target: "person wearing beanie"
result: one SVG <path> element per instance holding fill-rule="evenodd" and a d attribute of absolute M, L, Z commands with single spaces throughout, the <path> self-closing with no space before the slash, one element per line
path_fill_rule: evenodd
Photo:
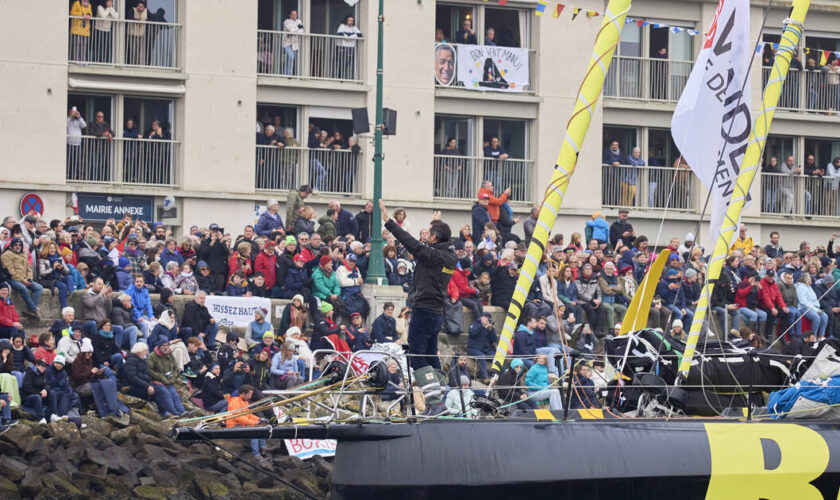
<path fill-rule="evenodd" d="M 239 340 L 240 340 L 236 333 L 230 331 L 226 333 L 226 343 L 220 347 L 217 354 L 217 360 L 220 365 L 222 376 L 227 374 L 228 370 L 232 369 L 236 362 L 240 360 L 241 352 L 238 346 Z"/>
<path fill-rule="evenodd" d="M 267 202 L 267 209 L 260 216 L 254 230 L 257 235 L 268 237 L 274 232 L 285 233 L 283 221 L 279 213 L 280 206 L 278 201 L 275 199 L 269 199 Z"/>
<path fill-rule="evenodd" d="M 457 389 L 453 388 L 447 395 L 445 401 L 445 405 L 449 414 L 464 417 L 474 418 L 478 413 L 478 409 L 472 407 L 472 403 L 474 398 L 474 393 L 470 388 L 471 382 L 468 376 L 462 374 L 457 382 L 460 382 Z"/>
<path fill-rule="evenodd" d="M 312 274 L 312 295 L 322 301 L 329 302 L 334 308 L 340 305 L 339 297 L 341 293 L 341 286 L 337 277 L 333 270 L 333 262 L 331 258 L 325 255 L 320 257 L 318 266 Z"/>
<path fill-rule="evenodd" d="M 292 326 L 285 331 L 284 338 L 284 345 L 292 345 L 299 358 L 304 364 L 304 370 L 308 373 L 308 368 L 312 365 L 313 355 L 308 343 L 304 340 L 300 327 Z"/>
<path fill-rule="evenodd" d="M 124 413 L 128 413 L 128 408 L 117 398 L 117 386 L 115 378 L 102 378 L 104 374 L 102 370 L 94 365 L 93 354 L 94 349 L 90 339 L 86 338 L 82 341 L 80 353 L 71 366 L 71 379 L 76 393 L 82 396 L 93 398 L 100 418 L 105 418 L 115 414 L 118 418 Z"/>
<path fill-rule="evenodd" d="M 367 299 L 361 293 L 362 287 L 364 280 L 356 264 L 357 258 L 355 254 L 351 252 L 347 256 L 342 262 L 342 264 L 335 273 L 341 288 L 340 300 L 344 314 L 360 313 L 363 319 L 366 319 L 370 309 Z"/>
<path fill-rule="evenodd" d="M 296 293 L 292 298 L 290 303 L 286 305 L 281 315 L 278 332 L 285 332 L 292 327 L 296 327 L 302 331 L 305 327 L 307 316 L 307 310 L 306 303 L 302 295 Z"/>
<path fill-rule="evenodd" d="M 269 349 L 269 354 L 272 356 L 280 350 L 280 346 L 275 342 L 275 336 L 272 328 L 269 322 L 265 321 L 268 325 L 267 329 L 262 335 L 259 343 L 253 344 L 251 349 L 249 351 L 249 355 L 253 357 L 259 352 L 264 349 Z"/>
<path fill-rule="evenodd" d="M 195 277 L 199 290 L 211 295 L 216 293 L 215 280 L 212 275 L 210 268 L 206 262 L 202 260 L 197 262 Z"/>
<path fill-rule="evenodd" d="M 306 266 L 307 263 L 304 255 L 300 253 L 293 256 L 293 266 L 287 269 L 282 280 L 282 287 L 280 295 L 281 298 L 289 299 L 301 293 L 308 282 L 310 277 L 310 273 Z"/>
<path fill-rule="evenodd" d="M 180 370 L 171 350 L 169 340 L 166 336 L 161 336 L 158 344 L 148 358 L 149 372 L 156 392 L 160 391 L 162 397 L 156 400 L 161 414 L 164 418 L 174 415 L 179 416 L 186 412 L 175 386 L 180 383 Z"/>
<path fill-rule="evenodd" d="M 13 368 L 10 373 L 16 377 L 18 382 L 18 386 L 21 386 L 27 366 L 27 363 L 31 364 L 35 364 L 35 358 L 31 349 L 26 345 L 23 332 L 19 331 L 11 338 L 12 349 L 11 353 L 13 360 Z"/>
<path fill-rule="evenodd" d="M 117 284 L 117 290 L 122 291 L 127 290 L 132 284 L 133 280 L 133 276 L 130 271 L 131 269 L 131 261 L 125 257 L 119 257 L 117 268 L 115 272 Z"/>
<path fill-rule="evenodd" d="M 29 264 L 27 255 L 24 251 L 24 242 L 19 238 L 12 238 L 7 247 L 0 255 L 0 261 L 10 277 L 8 284 L 21 295 L 27 307 L 23 314 L 40 321 L 38 305 L 40 297 L 43 292 L 43 287 L 34 278 L 32 266 Z"/>
<path fill-rule="evenodd" d="M 205 375 L 201 387 L 201 398 L 204 409 L 213 413 L 217 413 L 227 411 L 228 402 L 222 390 L 221 380 L 221 369 L 219 363 L 213 363 Z"/>
<path fill-rule="evenodd" d="M 331 347 L 323 346 L 321 340 L 325 337 L 338 333 L 339 327 L 334 319 L 334 307 L 328 302 L 322 300 L 319 310 L 320 313 L 316 322 L 310 344 L 314 350 L 319 348 L 331 349 Z"/>
<path fill-rule="evenodd" d="M 280 247 L 275 250 L 276 258 L 276 268 L 274 271 L 274 283 L 272 289 L 272 298 L 281 298 L 283 289 L 287 276 L 289 270 L 295 268 L 295 264 L 294 260 L 297 252 L 297 240 L 291 235 L 281 242 Z M 302 239 L 305 236 L 301 235 Z"/>
<path fill-rule="evenodd" d="M 65 369 L 67 361 L 63 355 L 58 354 L 46 371 L 48 385 L 50 390 L 49 405 L 50 421 L 55 422 L 61 420 L 67 420 L 71 410 L 75 409 L 77 414 L 81 406 L 80 398 L 70 385 L 68 372 Z M 81 424 L 80 418 L 77 424 Z"/>
<path fill-rule="evenodd" d="M 676 318 L 672 323 L 671 331 L 670 332 L 670 336 L 676 340 L 685 341 L 686 334 L 682 320 Z"/>

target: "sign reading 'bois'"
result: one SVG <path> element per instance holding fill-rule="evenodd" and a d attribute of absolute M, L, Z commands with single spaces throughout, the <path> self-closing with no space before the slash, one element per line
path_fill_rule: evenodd
<path fill-rule="evenodd" d="M 79 213 L 77 214 L 85 220 L 104 221 L 110 218 L 119 219 L 128 214 L 135 220 L 142 220 L 148 222 L 153 222 L 153 197 L 133 196 L 123 196 L 92 194 L 77 194 Z"/>

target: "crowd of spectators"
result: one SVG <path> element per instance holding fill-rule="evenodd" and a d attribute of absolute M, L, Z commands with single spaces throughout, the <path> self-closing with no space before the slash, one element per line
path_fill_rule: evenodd
<path fill-rule="evenodd" d="M 6 216 L 0 228 L 0 390 L 38 419 L 77 419 L 81 404 L 94 405 L 101 416 L 120 416 L 128 410 L 114 397 L 121 386 L 131 395 L 154 401 L 163 416 L 183 415 L 185 393 L 179 387 L 202 390 L 198 398 L 205 408 L 221 412 L 243 384 L 252 385 L 255 398 L 265 389 L 294 387 L 316 371 L 311 352 L 322 347 L 348 353 L 381 343 L 408 344 L 412 310 L 386 303 L 383 314 L 373 319 L 361 289 L 368 271 L 373 203 L 369 202 L 355 215 L 333 199 L 321 219 L 307 202 L 313 188 L 305 185 L 289 192 L 283 220 L 280 201 L 271 199 L 255 225 L 248 225 L 235 237 L 217 224 L 192 228 L 177 240 L 165 226 L 131 219 L 109 220 L 99 229 L 74 217 L 52 221 L 30 215 L 18 220 Z M 554 409 L 560 401 L 548 382 L 568 369 L 556 357 L 570 344 L 589 357 L 602 353 L 603 338 L 614 334 L 657 251 L 644 235 L 636 235 L 627 210 L 622 210 L 611 224 L 596 211 L 580 233 L 555 234 L 547 244 L 514 338 L 512 354 L 523 362 L 510 368 L 523 376 L 530 393 L 512 394 L 526 408 L 544 399 Z M 751 343 L 766 344 L 781 336 L 793 338 L 814 334 L 816 339 L 840 335 L 840 293 L 833 287 L 840 274 L 835 264 L 834 234 L 825 247 L 802 242 L 796 251 L 784 251 L 776 231 L 764 247 L 754 242 L 742 224 L 711 299 L 712 320 L 720 323 L 719 333 L 741 326 Z M 468 331 L 466 354 L 477 358 L 475 377 L 488 380 L 486 361 L 495 352 L 496 330 L 486 306 L 508 307 L 537 220 L 537 208 L 524 222 L 524 240 L 509 230 L 517 222 L 503 192 L 485 181 L 472 212 L 473 225 L 464 225 L 449 242 L 457 260 L 446 288 L 446 322 L 458 325 L 446 332 Z M 691 234 L 669 240 L 671 255 L 658 283 L 646 326 L 683 339 L 690 326 L 706 275 L 706 254 Z M 267 310 L 258 309 L 243 338 L 220 329 L 204 304 L 208 295 L 251 296 L 289 299 L 276 330 L 266 319 Z M 415 257 L 385 229 L 384 264 L 389 283 L 409 290 L 414 279 Z M 62 305 L 62 315 L 45 334 L 27 336 L 18 314 L 40 320 L 39 299 L 46 287 Z M 430 242 L 428 225 L 412 226 L 404 209 L 397 208 L 388 222 L 404 241 L 409 233 L 422 245 Z M 451 411 L 463 412 L 470 393 L 447 402 Z M 172 305 L 177 294 L 191 297 L 179 316 Z M 457 371 L 452 378 L 451 389 L 470 391 Z M 83 291 L 77 310 L 68 305 L 68 296 L 75 290 Z M 462 324 L 464 308 L 472 312 L 472 324 Z M 13 304 L 10 290 L 15 290 L 20 301 Z"/>

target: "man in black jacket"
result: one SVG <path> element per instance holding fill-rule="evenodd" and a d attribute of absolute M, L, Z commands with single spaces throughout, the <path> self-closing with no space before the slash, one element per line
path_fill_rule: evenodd
<path fill-rule="evenodd" d="M 328 206 L 336 212 L 338 217 L 336 222 L 337 234 L 337 238 L 343 238 L 349 234 L 355 237 L 358 234 L 359 230 L 356 220 L 351 212 L 341 206 L 339 202 L 335 200 L 331 200 L 328 205 Z"/>
<path fill-rule="evenodd" d="M 610 243 L 613 248 L 615 248 L 618 241 L 620 239 L 625 246 L 632 246 L 635 239 L 635 233 L 632 224 L 627 221 L 629 213 L 629 210 L 623 208 L 618 211 L 619 219 L 610 226 L 609 235 Z"/>
<path fill-rule="evenodd" d="M 429 245 L 421 243 L 405 231 L 393 220 L 389 216 L 384 201 L 380 199 L 379 204 L 386 229 L 415 257 L 416 263 L 414 278 L 409 287 L 407 303 L 412 309 L 412 314 L 408 329 L 409 354 L 416 355 L 410 358 L 412 368 L 417 369 L 429 366 L 440 370 L 440 362 L 437 356 L 437 346 L 438 334 L 443 323 L 445 303 L 448 299 L 447 286 L 456 266 L 457 258 L 450 243 L 451 228 L 440 220 L 440 211 L 434 212 L 430 229 Z"/>
<path fill-rule="evenodd" d="M 195 296 L 193 301 L 185 305 L 181 323 L 182 331 L 189 327 L 190 331 L 183 334 L 187 337 L 194 336 L 202 340 L 209 350 L 215 347 L 216 336 L 218 331 L 218 326 L 205 305 L 206 297 L 206 293 L 202 291 L 198 291 Z"/>
<path fill-rule="evenodd" d="M 49 405 L 48 399 L 50 395 L 46 375 L 47 364 L 45 360 L 39 359 L 36 363 L 30 366 L 27 370 L 24 376 L 20 393 L 21 397 L 21 408 L 30 413 L 43 424 L 47 423 L 46 419 Z"/>
<path fill-rule="evenodd" d="M 214 289 L 218 291 L 225 289 L 228 271 L 228 266 L 229 250 L 224 240 L 224 236 L 219 225 L 214 223 L 209 225 L 209 234 L 205 235 L 199 250 L 199 259 L 207 263 L 210 269 L 214 282 Z"/>
<path fill-rule="evenodd" d="M 367 201 L 364 206 L 364 207 L 360 212 L 356 214 L 355 218 L 358 229 L 356 236 L 355 234 L 356 239 L 364 243 L 370 239 L 372 230 L 372 221 L 373 201 Z"/>

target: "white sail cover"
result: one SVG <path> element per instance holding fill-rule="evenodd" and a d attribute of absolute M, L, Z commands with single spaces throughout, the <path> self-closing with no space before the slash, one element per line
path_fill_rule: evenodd
<path fill-rule="evenodd" d="M 676 145 L 685 160 L 704 185 L 712 191 L 711 235 L 719 234 L 725 213 L 735 187 L 735 181 L 746 149 L 752 123 L 749 66 L 753 52 L 750 41 L 750 0 L 720 0 L 715 17 L 706 35 L 705 40 L 672 119 L 671 132 Z"/>

